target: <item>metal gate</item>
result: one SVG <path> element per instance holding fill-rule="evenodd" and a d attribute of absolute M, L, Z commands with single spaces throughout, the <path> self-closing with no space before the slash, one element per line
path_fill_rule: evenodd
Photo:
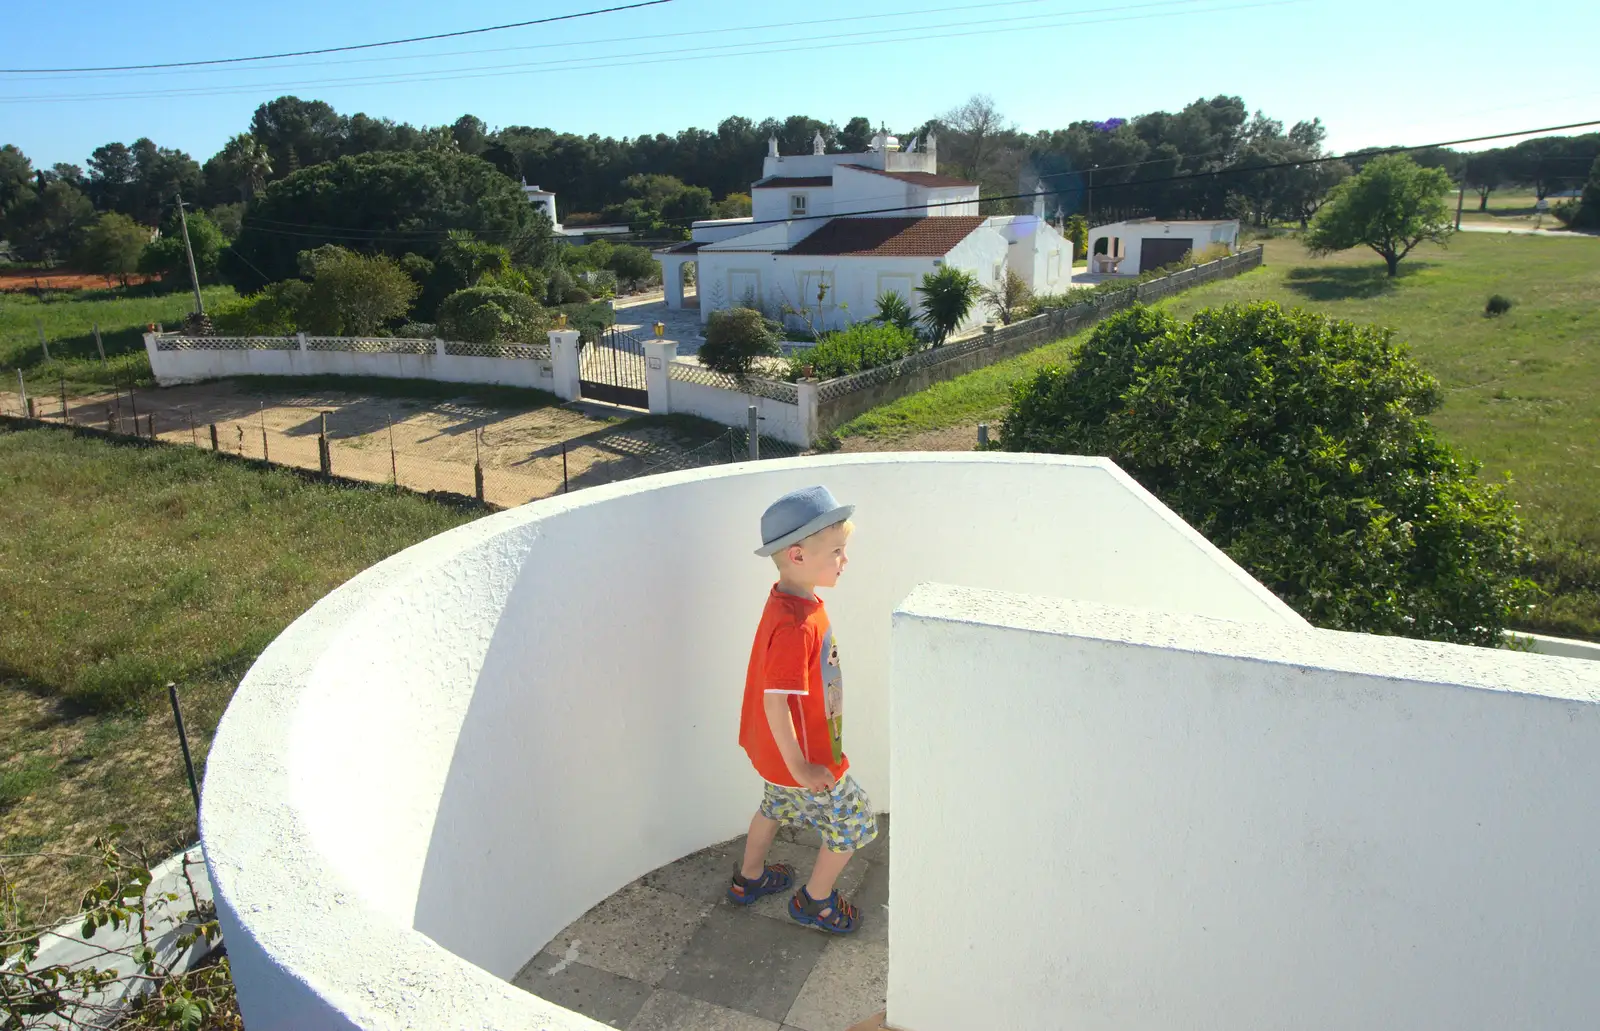
<path fill-rule="evenodd" d="M 582 347 L 580 354 L 580 391 L 584 398 L 647 410 L 649 405 L 643 340 L 630 333 L 610 327 L 597 340 Z"/>

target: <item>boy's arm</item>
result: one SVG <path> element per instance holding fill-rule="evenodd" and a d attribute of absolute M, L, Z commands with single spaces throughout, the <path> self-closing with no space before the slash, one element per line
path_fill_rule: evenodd
<path fill-rule="evenodd" d="M 810 763 L 801 751 L 793 726 L 786 694 L 771 691 L 764 696 L 764 711 L 775 742 L 791 774 L 802 787 L 815 791 L 830 790 L 835 781 L 827 767 Z"/>

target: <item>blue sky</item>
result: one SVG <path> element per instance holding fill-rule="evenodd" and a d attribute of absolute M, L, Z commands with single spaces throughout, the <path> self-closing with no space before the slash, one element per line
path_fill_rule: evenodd
<path fill-rule="evenodd" d="M 1600 3 L 1538 8 L 1538 19 L 1477 0 L 1026 0 L 921 0 L 806 0 L 804 4 L 673 0 L 654 7 L 538 27 L 355 53 L 179 72 L 44 76 L 0 74 L 0 142 L 16 143 L 39 165 L 83 161 L 97 144 L 146 136 L 203 160 L 247 125 L 255 106 L 285 92 L 415 124 L 439 124 L 471 111 L 492 125 L 525 124 L 581 133 L 632 135 L 714 124 L 731 113 L 756 118 L 802 113 L 842 123 L 856 114 L 908 128 L 981 91 L 1024 130 L 1179 107 L 1200 95 L 1236 94 L 1285 123 L 1320 115 L 1335 149 L 1438 140 L 1600 118 Z M 8 3 L 0 62 L 6 68 L 120 65 L 301 50 L 462 29 L 602 7 L 627 0 L 464 0 L 451 4 L 356 0 L 280 0 L 270 5 L 175 2 L 154 10 L 137 5 L 53 0 Z"/>

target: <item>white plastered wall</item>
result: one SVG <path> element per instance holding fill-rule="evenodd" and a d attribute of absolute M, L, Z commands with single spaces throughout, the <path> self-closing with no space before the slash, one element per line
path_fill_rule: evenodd
<path fill-rule="evenodd" d="M 1059 594 L 1294 626 L 1303 622 L 1111 464 L 1100 459 L 989 455 L 844 456 L 718 467 L 585 490 L 486 518 L 383 561 L 317 604 L 261 655 L 229 705 L 208 762 L 201 828 L 245 1017 L 252 1031 L 491 1027 L 587 1031 L 600 1026 L 503 983 L 569 921 L 643 872 L 743 829 L 760 788 L 735 740 L 747 649 L 773 569 L 751 554 L 761 509 L 782 492 L 820 481 L 858 508 L 852 567 L 828 601 L 847 669 L 846 742 L 858 777 L 883 809 L 892 805 L 888 765 L 890 611 L 917 581 L 929 576 L 999 589 Z"/>
<path fill-rule="evenodd" d="M 904 1031 L 990 1031 L 997 1028 L 1170 1031 L 1410 1029 L 1588 1031 L 1600 1004 L 1600 812 L 1586 788 L 1600 778 L 1600 665 L 1582 660 L 1119 608 L 1079 601 L 927 586 L 909 597 L 895 618 L 891 720 L 895 793 L 888 1021 Z"/>

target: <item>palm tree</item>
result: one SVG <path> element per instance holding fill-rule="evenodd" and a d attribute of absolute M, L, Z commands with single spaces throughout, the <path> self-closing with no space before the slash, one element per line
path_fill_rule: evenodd
<path fill-rule="evenodd" d="M 921 321 L 927 329 L 936 346 L 940 346 L 968 315 L 976 302 L 980 292 L 979 282 L 973 275 L 949 266 L 945 266 L 932 273 L 924 275 L 917 292 L 923 295 Z"/>
<path fill-rule="evenodd" d="M 240 192 L 241 201 L 248 203 L 261 190 L 265 188 L 266 178 L 273 172 L 267 149 L 249 133 L 241 133 L 231 138 L 223 148 L 221 157 L 230 170 Z"/>

